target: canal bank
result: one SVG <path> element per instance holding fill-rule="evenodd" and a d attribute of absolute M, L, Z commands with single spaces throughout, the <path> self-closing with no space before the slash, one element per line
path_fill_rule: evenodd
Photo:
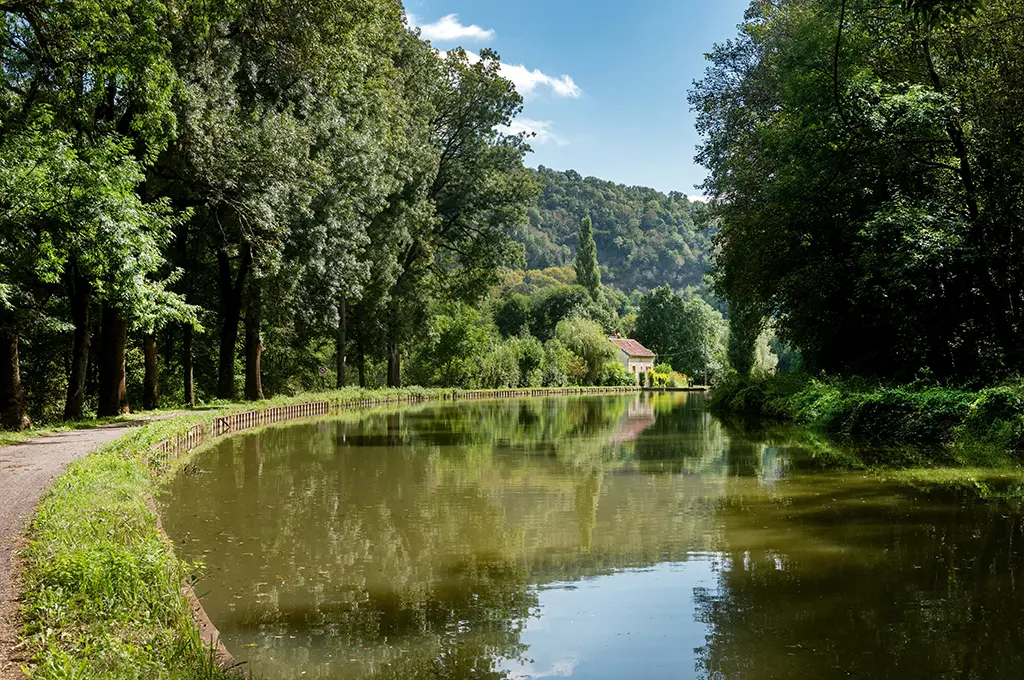
<path fill-rule="evenodd" d="M 28 528 L 28 543 L 17 566 L 10 557 L 0 564 L 0 574 L 11 584 L 10 574 L 23 571 L 20 620 L 10 615 L 17 609 L 12 592 L 7 598 L 7 645 L 1 648 L 0 667 L 11 678 L 19 677 L 22 664 L 34 667 L 37 678 L 62 677 L 72 669 L 81 677 L 218 678 L 224 675 L 195 624 L 191 602 L 182 592 L 181 582 L 194 580 L 196 570 L 177 559 L 167 546 L 148 501 L 164 476 L 183 464 L 186 453 L 213 438 L 281 421 L 391 404 L 495 399 L 568 394 L 627 392 L 631 388 L 572 388 L 568 389 L 465 391 L 413 389 L 372 391 L 348 390 L 271 401 L 254 410 L 238 406 L 221 413 L 195 413 L 119 432 L 116 428 L 78 431 L 79 445 L 71 451 L 55 441 L 32 440 L 4 450 L 5 457 L 28 452 L 36 465 L 53 465 L 26 504 L 33 507 L 52 475 L 77 458 L 48 490 Z M 22 512 L 9 533 L 18 538 L 28 516 Z M 11 469 L 0 469 L 0 485 L 13 478 Z M 10 556 L 19 543 L 8 539 L 4 546 Z M 13 631 L 20 626 L 24 633 L 15 644 Z"/>

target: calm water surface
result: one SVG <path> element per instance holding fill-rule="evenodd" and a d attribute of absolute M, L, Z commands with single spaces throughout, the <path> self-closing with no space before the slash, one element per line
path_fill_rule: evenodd
<path fill-rule="evenodd" d="M 1024 678 L 1024 597 L 1021 516 L 1007 506 L 909 490 L 861 473 L 824 470 L 821 452 L 785 432 L 734 432 L 703 410 L 701 397 L 676 394 L 467 403 L 371 414 L 364 418 L 284 426 L 217 442 L 168 488 L 162 510 L 166 527 L 186 558 L 205 562 L 208 576 L 196 587 L 230 650 L 266 679 L 611 679 Z"/>

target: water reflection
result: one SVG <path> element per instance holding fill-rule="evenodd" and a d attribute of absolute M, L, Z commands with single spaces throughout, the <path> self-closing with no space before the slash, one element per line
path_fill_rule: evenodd
<path fill-rule="evenodd" d="M 1021 606 L 1014 579 L 1020 565 L 1018 516 L 1004 509 L 955 499 L 916 497 L 857 473 L 822 472 L 817 451 L 795 445 L 788 432 L 745 432 L 723 426 L 692 395 L 670 394 L 461 404 L 376 413 L 368 417 L 280 427 L 219 442 L 196 458 L 198 473 L 176 479 L 165 498 L 164 522 L 187 558 L 204 560 L 210 573 L 199 589 L 229 648 L 267 678 L 646 678 L 785 678 L 870 676 L 1009 678 L 1022 653 L 1015 617 Z"/>

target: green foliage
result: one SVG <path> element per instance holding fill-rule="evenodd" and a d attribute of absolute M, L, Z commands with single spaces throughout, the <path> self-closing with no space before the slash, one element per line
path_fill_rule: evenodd
<path fill-rule="evenodd" d="M 469 385 L 475 378 L 481 357 L 487 353 L 492 337 L 487 327 L 483 326 L 480 312 L 464 303 L 455 303 L 432 316 L 427 338 L 417 344 L 418 357 L 412 373 L 417 375 L 419 384 L 449 387 Z M 519 386 L 517 379 L 509 386 Z"/>
<path fill-rule="evenodd" d="M 701 298 L 694 296 L 684 299 L 674 294 L 666 285 L 654 290 L 642 299 L 637 319 L 635 335 L 639 342 L 656 353 L 659 358 L 681 373 L 702 378 L 707 375 L 711 382 L 718 382 L 726 375 L 728 364 L 726 354 L 727 328 L 722 315 Z"/>
<path fill-rule="evenodd" d="M 710 265 L 712 232 L 711 217 L 702 204 L 689 202 L 684 195 L 674 192 L 667 195 L 649 188 L 624 186 L 590 177 L 584 178 L 572 170 L 561 172 L 540 166 L 534 177 L 544 187 L 536 206 L 528 211 L 528 222 L 516 229 L 515 239 L 525 247 L 528 269 L 544 269 L 570 264 L 578 250 L 581 221 L 587 217 L 592 218 L 597 260 L 601 263 L 605 283 L 624 291 L 649 290 L 665 283 L 678 290 L 699 287 Z"/>
<path fill-rule="evenodd" d="M 950 444 L 959 449 L 974 446 L 986 446 L 1000 451 L 1024 452 L 1024 395 L 1019 384 L 984 389 L 979 391 L 918 385 L 888 386 L 867 381 L 849 380 L 816 380 L 803 375 L 792 374 L 768 377 L 734 378 L 714 389 L 712 407 L 726 412 L 786 420 L 821 428 L 831 433 L 849 438 Z"/>
<path fill-rule="evenodd" d="M 606 386 L 629 386 L 637 384 L 637 378 L 627 371 L 624 365 L 620 361 L 613 360 L 605 363 L 601 373 L 600 384 Z"/>
<path fill-rule="evenodd" d="M 601 384 L 606 364 L 615 358 L 614 346 L 600 325 L 593 321 L 580 317 L 570 317 L 559 322 L 555 330 L 555 338 L 563 345 L 583 360 L 586 367 L 586 372 L 583 379 L 587 385 Z"/>
<path fill-rule="evenodd" d="M 1018 131 L 1024 116 L 1024 58 L 1020 50 L 1019 3 L 1008 1 L 908 0 L 877 5 L 844 2 L 840 8 L 824 2 L 752 3 L 737 38 L 714 48 L 706 76 L 689 94 L 705 139 L 698 159 L 711 170 L 704 188 L 721 220 L 715 277 L 717 289 L 733 305 L 762 309 L 775 320 L 781 341 L 799 350 L 811 370 L 909 381 L 922 370 L 953 379 L 998 378 L 1018 373 L 1024 364 L 1023 288 L 1018 285 L 1023 258 L 1019 199 L 1024 180 L 1019 161 L 1022 146 Z"/>
<path fill-rule="evenodd" d="M 587 216 L 581 220 L 577 242 L 577 248 L 574 263 L 578 284 L 587 290 L 593 300 L 598 300 L 601 290 L 601 277 L 597 255 L 597 250 L 593 235 L 593 225 L 591 217 Z"/>
<path fill-rule="evenodd" d="M 539 299 L 533 304 L 533 318 L 530 325 L 531 334 L 543 340 L 547 340 L 554 336 L 556 327 L 562 320 L 574 315 L 579 316 L 586 316 L 593 304 L 587 290 L 580 286 L 561 286 L 545 291 Z"/>
<path fill-rule="evenodd" d="M 497 302 L 494 313 L 494 321 L 503 338 L 518 335 L 524 330 L 529 329 L 533 314 L 533 305 L 530 298 L 521 294 L 513 294 Z"/>
<path fill-rule="evenodd" d="M 728 356 L 731 366 L 742 378 L 750 375 L 756 363 L 757 342 L 763 327 L 763 316 L 757 311 L 737 306 L 729 309 L 729 319 Z"/>

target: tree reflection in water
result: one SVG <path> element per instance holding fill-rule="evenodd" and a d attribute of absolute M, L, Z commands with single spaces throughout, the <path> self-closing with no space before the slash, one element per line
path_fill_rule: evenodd
<path fill-rule="evenodd" d="M 857 474 L 801 471 L 816 453 L 794 445 L 789 431 L 755 432 L 726 428 L 690 396 L 673 394 L 604 398 L 571 398 L 439 405 L 274 428 L 216 443 L 195 459 L 201 473 L 174 480 L 165 501 L 164 522 L 186 557 L 207 562 L 204 603 L 234 652 L 253 661 L 263 678 L 354 678 L 505 678 L 509 667 L 529 668 L 526 639 L 558 644 L 562 634 L 586 635 L 586 627 L 531 637 L 523 631 L 543 613 L 541 584 L 588 580 L 588 593 L 599 594 L 606 575 L 663 563 L 678 563 L 682 574 L 689 559 L 715 559 L 718 584 L 696 592 L 677 619 L 704 623 L 707 639 L 683 667 L 664 677 L 763 678 L 924 676 L 918 670 L 963 677 L 1007 677 L 1021 643 L 1013 617 L 1021 608 L 1012 578 L 1019 565 L 1018 519 L 970 502 L 915 498 Z M 622 647 L 641 667 L 662 631 L 640 631 L 651 644 Z M 582 665 L 566 667 L 575 677 L 607 677 Z"/>

